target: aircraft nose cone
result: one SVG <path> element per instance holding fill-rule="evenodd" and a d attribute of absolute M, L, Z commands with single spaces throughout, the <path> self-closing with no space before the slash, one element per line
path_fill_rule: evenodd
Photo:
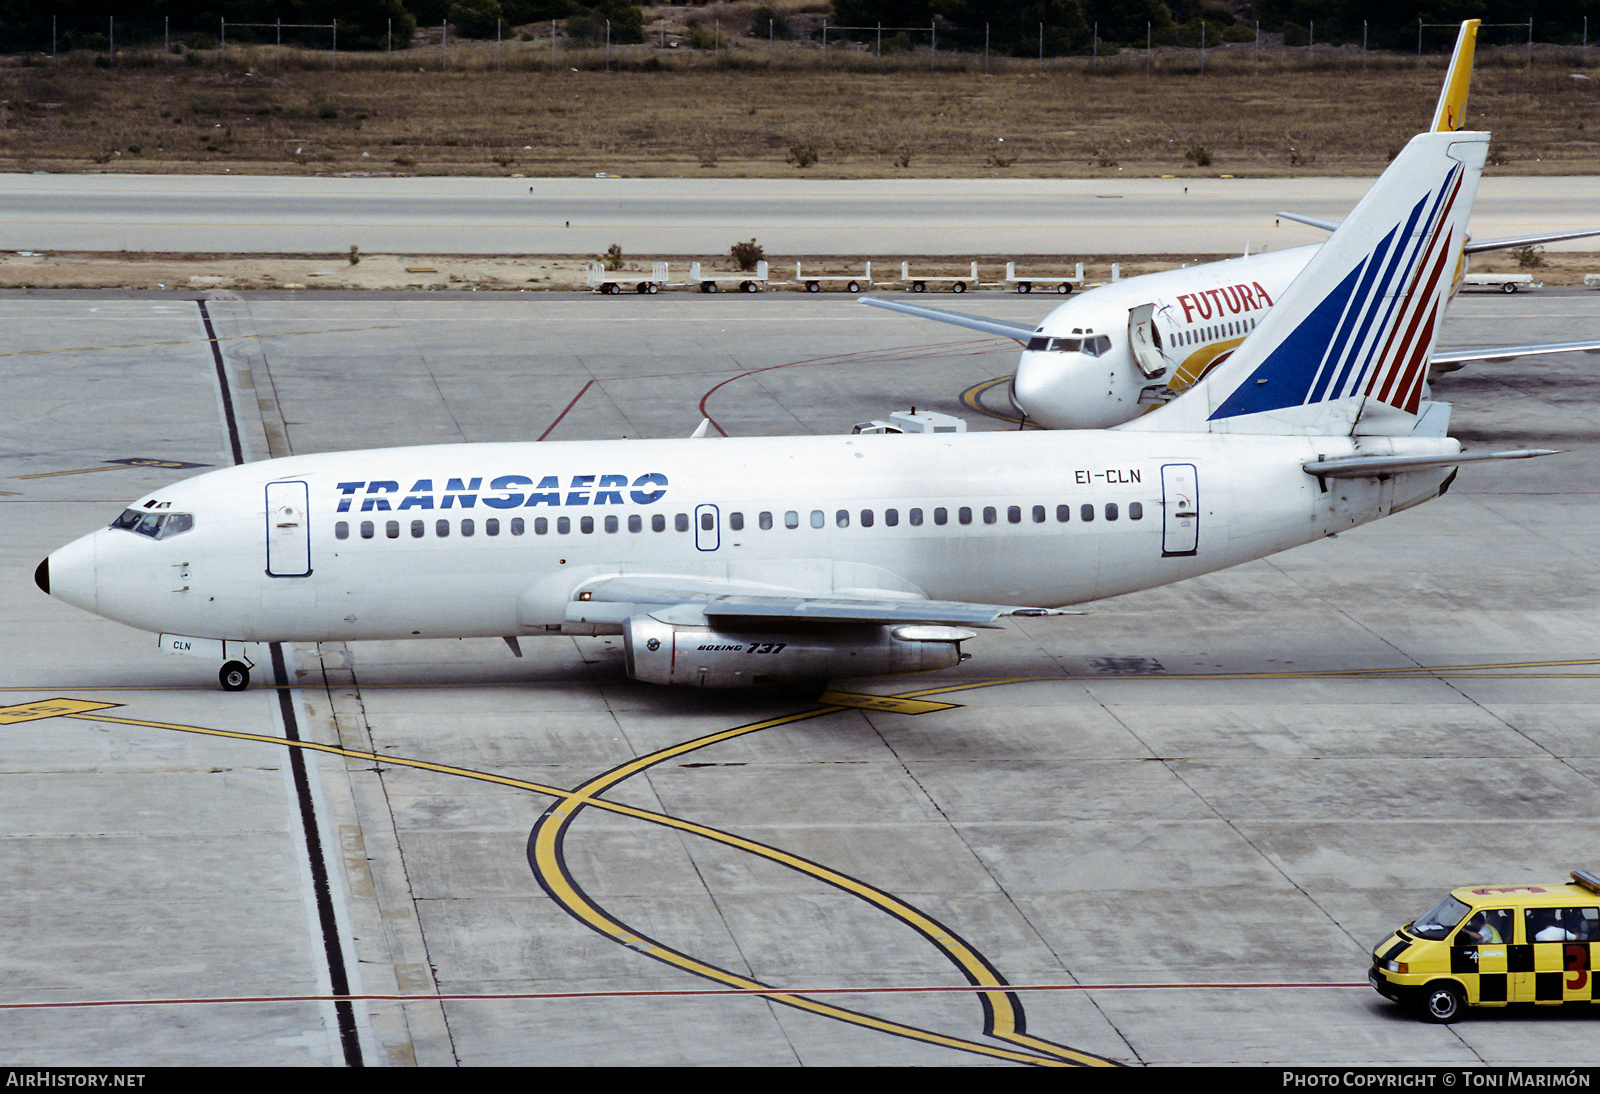
<path fill-rule="evenodd" d="M 56 598 L 90 611 L 96 611 L 98 607 L 98 577 L 96 567 L 97 553 L 94 534 L 60 547 L 39 564 L 34 575 L 36 584 L 46 593 Z"/>
<path fill-rule="evenodd" d="M 1012 401 L 1035 424 L 1052 429 L 1073 427 L 1063 418 L 1063 400 L 1070 398 L 1059 391 L 1061 384 L 1060 368 L 1051 367 L 1057 363 L 1040 359 L 1043 355 L 1024 353 L 1013 377 Z"/>

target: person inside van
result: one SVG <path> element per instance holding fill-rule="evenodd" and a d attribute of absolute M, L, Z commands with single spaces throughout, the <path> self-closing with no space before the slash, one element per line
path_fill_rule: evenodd
<path fill-rule="evenodd" d="M 1511 913 L 1509 909 L 1479 911 L 1466 921 L 1458 934 L 1456 944 L 1461 945 L 1499 944 L 1508 941 L 1511 935 Z"/>

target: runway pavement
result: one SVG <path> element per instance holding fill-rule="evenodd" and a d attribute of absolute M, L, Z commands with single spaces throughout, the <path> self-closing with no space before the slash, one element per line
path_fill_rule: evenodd
<path fill-rule="evenodd" d="M 1324 233 L 1275 218 L 1281 209 L 1335 219 L 1345 215 L 1372 182 L 1363 178 L 1243 179 L 1224 178 L 923 180 L 528 178 L 323 178 L 117 175 L 0 175 L 0 250 L 344 254 L 353 244 L 366 254 L 599 254 L 615 243 L 630 255 L 725 255 L 732 243 L 756 237 L 770 254 L 808 256 L 951 255 L 994 256 L 1122 254 L 1222 254 L 1322 241 Z M 1596 179 L 1579 177 L 1489 177 L 1476 198 L 1473 232 L 1479 240 L 1600 226 Z M 1551 249 L 1593 250 L 1593 240 L 1551 245 Z"/>
<path fill-rule="evenodd" d="M 1571 355 L 1471 367 L 1439 385 L 1469 446 L 1563 448 L 1559 458 L 1465 466 L 1448 496 L 1378 524 L 1235 570 L 1094 605 L 1086 616 L 1018 620 L 967 645 L 973 657 L 954 671 L 849 682 L 818 706 L 779 696 L 665 690 L 627 680 L 614 639 L 527 639 L 519 661 L 498 640 L 287 646 L 246 693 L 221 693 L 211 663 L 159 653 L 154 639 L 44 597 L 32 582 L 38 560 L 159 484 L 233 461 L 223 395 L 235 410 L 243 459 L 409 442 L 686 436 L 706 412 L 733 435 L 835 432 L 909 405 L 968 416 L 974 429 L 1011 428 L 963 407 L 960 394 L 1012 367 L 1015 344 L 863 308 L 841 294 L 361 298 L 93 294 L 0 295 L 0 377 L 9 411 L 0 422 L 0 707 L 1 949 L 7 955 L 0 1059 L 26 1065 L 906 1065 L 1044 1063 L 1594 1067 L 1600 1009 L 1478 1014 L 1449 1028 L 1418 1023 L 1365 985 L 1370 946 L 1457 884 L 1550 881 L 1600 863 L 1600 644 L 1595 633 L 1600 397 L 1593 356 Z M 1445 331 L 1449 344 L 1572 339 L 1600 331 L 1600 294 L 1575 290 L 1458 298 Z M 1033 320 L 1050 302 L 998 293 L 968 295 L 963 310 Z"/>

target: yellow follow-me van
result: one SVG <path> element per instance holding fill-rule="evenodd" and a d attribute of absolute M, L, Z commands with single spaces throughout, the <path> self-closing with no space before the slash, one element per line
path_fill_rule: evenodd
<path fill-rule="evenodd" d="M 1402 1004 L 1416 1007 L 1424 1019 L 1444 1023 L 1458 1019 L 1467 1005 L 1503 1006 L 1512 1003 L 1600 1002 L 1594 971 L 1600 963 L 1600 875 L 1575 869 L 1571 883 L 1456 888 L 1429 912 L 1394 932 L 1374 949 L 1369 981 L 1379 993 Z"/>

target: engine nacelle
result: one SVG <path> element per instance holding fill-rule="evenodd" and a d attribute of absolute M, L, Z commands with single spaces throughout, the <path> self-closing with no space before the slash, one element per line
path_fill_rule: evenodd
<path fill-rule="evenodd" d="M 883 625 L 804 625 L 791 631 L 753 632 L 702 626 L 675 626 L 644 615 L 629 617 L 623 629 L 627 674 L 644 682 L 721 688 L 754 686 L 774 682 L 823 681 L 836 678 L 930 671 L 954 666 L 963 659 L 959 643 L 977 635 L 974 631 L 948 626 L 913 624 Z"/>

